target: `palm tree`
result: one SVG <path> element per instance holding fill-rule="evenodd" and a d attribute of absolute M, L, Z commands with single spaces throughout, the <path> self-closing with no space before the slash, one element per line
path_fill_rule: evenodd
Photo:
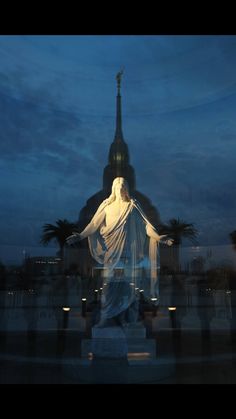
<path fill-rule="evenodd" d="M 64 219 L 64 220 L 59 219 L 56 221 L 56 225 L 50 224 L 45 224 L 43 227 L 43 233 L 40 242 L 44 245 L 48 245 L 50 241 L 54 240 L 58 243 L 59 247 L 59 253 L 61 260 L 61 269 L 63 272 L 64 260 L 64 250 L 66 242 L 67 237 L 71 235 L 73 231 L 77 231 L 77 225 L 68 221 L 68 220 Z"/>
<path fill-rule="evenodd" d="M 236 250 L 236 230 L 235 230 L 228 235 L 230 236 L 233 246 L 234 250 Z"/>
<path fill-rule="evenodd" d="M 174 218 L 170 219 L 167 225 L 163 225 L 161 230 L 162 234 L 167 234 L 171 238 L 174 240 L 172 250 L 173 248 L 174 267 L 174 271 L 178 271 L 180 267 L 179 259 L 180 247 L 183 238 L 185 238 L 189 239 L 192 243 L 196 245 L 197 243 L 196 237 L 197 237 L 198 232 L 197 230 L 192 223 L 187 223 L 182 220 L 178 218 L 178 219 Z"/>

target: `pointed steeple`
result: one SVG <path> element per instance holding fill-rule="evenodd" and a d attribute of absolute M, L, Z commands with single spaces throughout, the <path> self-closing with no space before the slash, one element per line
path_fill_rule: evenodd
<path fill-rule="evenodd" d="M 121 77 L 123 73 L 123 70 L 122 70 L 117 74 L 116 78 L 117 82 L 117 98 L 116 117 L 116 128 L 114 141 L 123 141 L 122 124 L 121 102 L 120 87 L 121 89 Z"/>
<path fill-rule="evenodd" d="M 120 92 L 121 78 L 123 70 L 116 75 L 117 85 L 117 96 L 116 101 L 117 105 L 116 114 L 116 126 L 115 135 L 109 149 L 108 162 L 103 171 L 103 186 L 101 190 L 87 200 L 87 202 L 80 212 L 78 223 L 78 231 L 82 231 L 89 223 L 97 210 L 98 207 L 104 199 L 110 196 L 112 187 L 113 180 L 117 177 L 123 177 L 128 181 L 130 195 L 139 201 L 145 213 L 152 224 L 157 227 L 161 224 L 160 218 L 158 213 L 151 203 L 150 200 L 138 191 L 136 189 L 135 171 L 129 161 L 129 153 L 128 146 L 123 137 L 122 129 L 121 106 L 121 97 Z M 80 265 L 81 272 L 86 276 L 89 272 L 94 272 L 91 267 L 92 265 L 92 261 L 86 240 L 80 242 L 81 260 L 86 261 Z M 72 259 L 67 258 L 66 263 L 71 263 Z M 76 254 L 76 258 L 73 262 L 77 263 L 77 251 Z M 114 120 L 115 118 L 115 105 L 114 107 Z"/>
<path fill-rule="evenodd" d="M 133 167 L 129 164 L 129 152 L 128 147 L 123 137 L 122 128 L 121 105 L 121 97 L 120 93 L 121 81 L 121 77 L 123 73 L 123 70 L 118 73 L 116 77 L 117 83 L 117 92 L 116 125 L 115 136 L 113 141 L 110 147 L 108 159 L 108 165 L 104 168 L 103 179 L 103 189 L 106 193 L 110 193 L 113 180 L 118 176 L 125 177 L 128 182 L 131 193 L 135 188 L 135 175 Z"/>

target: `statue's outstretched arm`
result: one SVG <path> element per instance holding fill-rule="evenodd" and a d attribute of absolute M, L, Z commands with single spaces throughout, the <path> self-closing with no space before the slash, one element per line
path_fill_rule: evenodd
<path fill-rule="evenodd" d="M 101 211 L 96 213 L 90 222 L 81 233 L 75 232 L 73 232 L 71 236 L 67 237 L 66 241 L 68 245 L 71 245 L 93 234 L 99 227 L 104 220 L 105 218 L 105 211 L 103 210 Z"/>
<path fill-rule="evenodd" d="M 167 235 L 159 235 L 154 227 L 148 220 L 141 207 L 137 200 L 133 199 L 132 198 L 132 203 L 134 207 L 138 210 L 143 219 L 146 224 L 146 232 L 149 237 L 155 239 L 158 243 L 162 243 L 167 245 L 170 246 L 173 244 L 174 240 L 172 239 L 166 239 Z"/>
<path fill-rule="evenodd" d="M 146 232 L 148 236 L 154 239 L 159 243 L 165 244 L 169 246 L 171 246 L 173 243 L 173 239 L 166 239 L 167 235 L 159 235 L 155 229 L 153 228 L 151 224 L 147 223 L 146 226 Z"/>
<path fill-rule="evenodd" d="M 152 224 L 147 223 L 146 226 L 146 232 L 148 236 L 154 239 L 158 242 L 164 237 L 162 236 L 160 236 L 157 232 L 151 225 Z"/>
<path fill-rule="evenodd" d="M 99 213 L 100 214 L 95 214 L 91 221 L 80 234 L 80 240 L 81 240 L 91 235 L 96 232 L 104 220 L 105 218 L 105 212 L 104 210 Z"/>

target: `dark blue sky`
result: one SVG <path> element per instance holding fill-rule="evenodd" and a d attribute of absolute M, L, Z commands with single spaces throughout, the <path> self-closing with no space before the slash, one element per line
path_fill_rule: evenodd
<path fill-rule="evenodd" d="M 109 147 L 114 136 L 116 93 L 115 75 L 124 65 L 125 71 L 122 83 L 123 132 L 130 151 L 131 163 L 136 171 L 137 189 L 147 195 L 158 209 L 164 222 L 173 217 L 179 217 L 188 222 L 194 222 L 200 233 L 199 240 L 200 244 L 208 245 L 229 243 L 228 233 L 236 228 L 236 195 L 235 190 L 236 168 L 235 162 L 236 144 L 236 36 L 0 36 L 0 194 L 1 198 L 0 217 L 1 242 L 0 247 L 0 259 L 4 262 L 21 261 L 24 249 L 32 255 L 55 254 L 55 248 L 42 248 L 39 243 L 43 223 L 53 223 L 59 218 L 66 218 L 72 221 L 77 220 L 79 212 L 89 197 L 101 189 L 103 169 L 107 162 Z"/>

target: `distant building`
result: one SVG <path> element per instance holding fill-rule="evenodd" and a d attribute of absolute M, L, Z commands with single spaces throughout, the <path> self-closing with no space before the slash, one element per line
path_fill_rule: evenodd
<path fill-rule="evenodd" d="M 60 274 L 60 265 L 61 259 L 58 257 L 53 257 L 38 256 L 34 257 L 30 257 L 26 259 L 25 264 L 25 269 L 27 274 L 34 276 L 40 276 L 55 275 Z"/>
<path fill-rule="evenodd" d="M 183 246 L 180 252 L 181 262 L 183 269 L 193 270 L 197 268 L 199 271 L 199 262 L 204 264 L 200 270 L 206 271 L 213 268 L 227 266 L 233 268 L 231 269 L 236 269 L 236 259 L 235 255 L 236 253 L 231 244 L 226 244 L 224 245 L 195 246 Z"/>

